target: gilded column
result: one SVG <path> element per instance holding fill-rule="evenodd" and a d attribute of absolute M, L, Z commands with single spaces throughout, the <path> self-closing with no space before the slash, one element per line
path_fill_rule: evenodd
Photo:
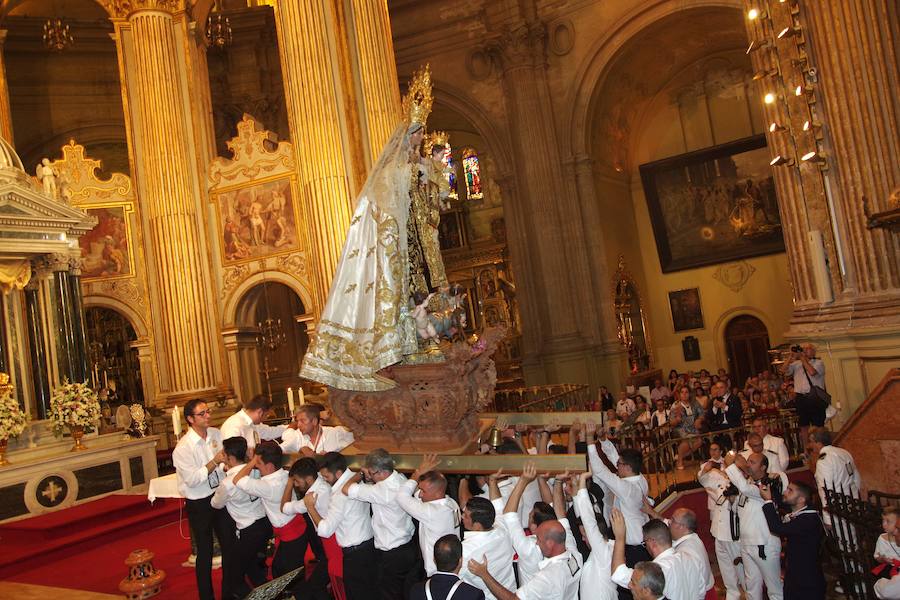
<path fill-rule="evenodd" d="M 9 92 L 6 74 L 4 48 L 8 30 L 0 30 L 0 137 L 6 140 L 12 145 L 14 145 L 13 131 Z"/>
<path fill-rule="evenodd" d="M 375 161 L 399 121 L 400 114 L 400 97 L 387 0 L 355 0 L 348 3 L 348 21 L 349 43 L 356 67 L 353 73 L 353 79 L 357 92 L 360 119 L 367 171 Z"/>
<path fill-rule="evenodd" d="M 318 277 L 317 302 L 319 312 L 324 305 L 352 214 L 351 184 L 352 172 L 350 142 L 345 114 L 346 100 L 342 83 L 340 53 L 342 41 L 336 38 L 335 7 L 330 0 L 276 0 L 276 26 L 281 55 L 288 115 L 297 162 L 300 191 L 303 206 L 309 217 Z"/>
<path fill-rule="evenodd" d="M 174 13 L 176 3 L 169 0 L 146 0 L 116 23 L 116 37 L 125 75 L 139 196 L 142 207 L 142 219 L 151 301 L 154 313 L 154 346 L 159 374 L 157 392 L 163 396 L 213 395 L 222 376 L 220 348 L 215 335 L 216 314 L 206 248 L 208 242 L 203 225 L 202 201 L 204 196 L 198 175 L 198 154 L 206 151 L 203 142 L 197 142 L 191 111 L 190 37 L 183 13 Z"/>
<path fill-rule="evenodd" d="M 806 2 L 802 14 L 806 21 L 805 31 L 814 51 L 812 56 L 818 69 L 818 84 L 824 109 L 822 122 L 828 143 L 826 158 L 834 172 L 833 196 L 841 219 L 839 233 L 847 251 L 846 262 L 859 298 L 865 297 L 869 309 L 883 310 L 870 302 L 873 296 L 900 296 L 900 237 L 883 229 L 867 230 L 866 202 L 870 213 L 887 211 L 889 194 L 900 187 L 900 61 L 900 5 L 894 0 L 822 0 L 814 3 Z"/>

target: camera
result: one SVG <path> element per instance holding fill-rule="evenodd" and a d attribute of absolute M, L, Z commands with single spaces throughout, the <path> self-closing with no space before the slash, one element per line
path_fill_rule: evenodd
<path fill-rule="evenodd" d="M 783 485 L 782 480 L 778 477 L 772 477 L 768 475 L 762 479 L 761 482 L 770 488 L 773 498 L 781 498 L 783 491 Z"/>
<path fill-rule="evenodd" d="M 797 353 L 801 353 L 803 350 L 802 346 L 798 345 L 794 345 L 789 349 L 793 352 Z"/>
<path fill-rule="evenodd" d="M 732 483 L 722 492 L 723 496 L 727 497 L 736 496 L 740 494 L 740 490 Z"/>

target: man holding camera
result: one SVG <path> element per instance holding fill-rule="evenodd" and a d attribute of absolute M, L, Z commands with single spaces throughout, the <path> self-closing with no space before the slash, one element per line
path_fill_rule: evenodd
<path fill-rule="evenodd" d="M 726 474 L 739 494 L 737 504 L 740 523 L 740 539 L 742 560 L 745 576 L 745 591 L 747 600 L 762 600 L 764 582 L 769 600 L 780 600 L 784 597 L 780 563 L 781 542 L 778 536 L 770 532 L 763 509 L 764 499 L 760 491 L 761 486 L 771 490 L 771 498 L 776 504 L 780 502 L 783 490 L 787 489 L 789 482 L 783 473 L 768 474 L 768 458 L 763 454 L 753 452 L 748 458 L 730 452 L 725 456 Z"/>
<path fill-rule="evenodd" d="M 795 404 L 799 419 L 801 441 L 807 439 L 808 431 L 810 425 L 818 427 L 824 426 L 826 405 L 816 396 L 814 386 L 824 390 L 825 386 L 825 370 L 824 363 L 816 357 L 816 348 L 811 342 L 800 345 L 791 346 L 791 353 L 782 367 L 785 376 L 793 377 L 795 397 Z"/>

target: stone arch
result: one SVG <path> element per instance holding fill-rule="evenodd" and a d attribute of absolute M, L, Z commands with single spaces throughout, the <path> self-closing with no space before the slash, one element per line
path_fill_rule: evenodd
<path fill-rule="evenodd" d="M 139 340 L 147 339 L 149 336 L 149 330 L 144 318 L 129 305 L 115 298 L 98 294 L 84 295 L 83 302 L 84 309 L 98 307 L 112 310 L 122 315 L 131 325 L 134 329 Z"/>
<path fill-rule="evenodd" d="M 717 320 L 713 328 L 713 335 L 716 357 L 716 364 L 723 365 L 727 363 L 727 353 L 725 335 L 727 325 L 736 317 L 743 315 L 747 315 L 752 316 L 758 319 L 764 324 L 770 335 L 770 342 L 775 343 L 771 336 L 778 331 L 773 321 L 769 315 L 756 307 L 748 306 L 739 306 L 728 310 L 721 314 Z"/>
<path fill-rule="evenodd" d="M 702 8 L 741 10 L 742 0 L 656 0 L 637 7 L 625 15 L 616 23 L 607 29 L 607 33 L 598 39 L 584 59 L 575 76 L 572 94 L 566 104 L 568 117 L 567 125 L 561 130 L 563 155 L 576 157 L 593 156 L 593 123 L 597 99 L 607 83 L 610 68 L 616 58 L 640 33 L 653 25 L 686 10 Z"/>
<path fill-rule="evenodd" d="M 307 313 L 313 312 L 314 303 L 311 289 L 303 282 L 294 276 L 280 271 L 265 271 L 255 273 L 243 281 L 233 290 L 224 304 L 223 321 L 225 328 L 235 327 L 245 320 L 245 315 L 240 312 L 247 309 L 242 304 L 245 296 L 251 289 L 264 282 L 283 284 L 293 291 L 300 299 Z"/>

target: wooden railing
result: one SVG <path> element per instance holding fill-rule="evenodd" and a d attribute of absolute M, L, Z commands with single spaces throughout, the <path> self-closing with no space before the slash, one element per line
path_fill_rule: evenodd
<path fill-rule="evenodd" d="M 556 384 L 551 385 L 524 387 L 495 391 L 493 403 L 489 408 L 490 412 L 562 412 L 583 411 L 588 409 L 590 399 L 589 386 L 581 384 Z"/>

